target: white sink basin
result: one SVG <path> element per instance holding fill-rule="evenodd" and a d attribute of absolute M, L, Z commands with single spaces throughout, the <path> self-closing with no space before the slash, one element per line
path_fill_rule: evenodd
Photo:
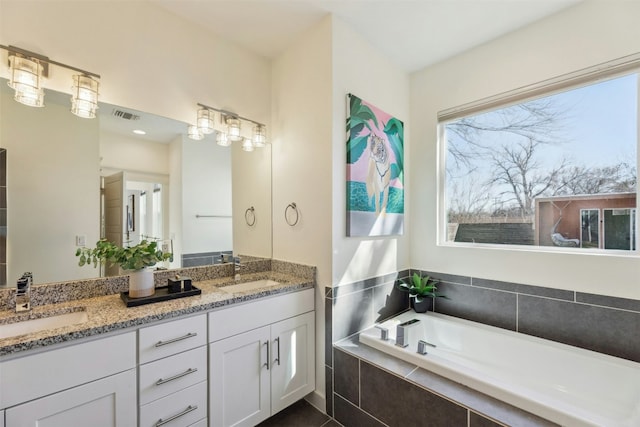
<path fill-rule="evenodd" d="M 49 316 L 33 319 L 4 324 L 0 324 L 0 339 L 12 337 L 44 330 L 57 328 L 86 322 L 88 318 L 85 310 L 59 314 L 53 314 Z"/>
<path fill-rule="evenodd" d="M 220 290 L 231 293 L 251 291 L 276 285 L 280 283 L 275 281 L 266 279 L 261 279 L 263 280 L 259 280 L 241 283 L 235 285 L 223 286 L 219 287 L 219 291 Z"/>

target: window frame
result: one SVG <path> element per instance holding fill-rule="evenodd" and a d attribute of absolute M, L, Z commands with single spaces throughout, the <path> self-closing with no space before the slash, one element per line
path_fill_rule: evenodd
<path fill-rule="evenodd" d="M 449 241 L 447 237 L 448 225 L 446 190 L 446 163 L 447 151 L 446 128 L 447 124 L 464 117 L 475 115 L 554 95 L 562 92 L 592 85 L 608 80 L 632 74 L 638 74 L 638 92 L 636 96 L 638 102 L 637 119 L 636 160 L 635 158 L 636 172 L 640 167 L 640 52 L 610 61 L 528 85 L 516 89 L 450 108 L 438 111 L 437 116 L 437 162 L 436 166 L 437 212 L 437 229 L 436 234 L 437 246 L 543 252 L 559 252 L 579 255 L 590 254 L 640 257 L 638 246 L 640 237 L 637 211 L 640 204 L 638 199 L 640 183 L 636 183 L 636 204 L 633 210 L 637 213 L 631 217 L 635 224 L 636 235 L 630 250 L 582 248 L 582 238 L 579 248 L 572 248 L 548 246 L 500 244 L 494 243 L 474 243 Z M 599 240 L 604 242 L 603 231 L 599 230 Z M 601 218 L 604 213 L 598 212 Z"/>

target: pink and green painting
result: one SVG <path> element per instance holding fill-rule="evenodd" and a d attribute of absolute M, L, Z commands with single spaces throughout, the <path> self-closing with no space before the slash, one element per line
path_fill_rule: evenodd
<path fill-rule="evenodd" d="M 361 236 L 383 236 L 403 234 L 404 222 L 403 154 L 404 132 L 403 122 L 354 95 L 348 94 L 348 111 L 346 123 L 347 139 L 347 207 L 346 235 L 350 237 Z"/>

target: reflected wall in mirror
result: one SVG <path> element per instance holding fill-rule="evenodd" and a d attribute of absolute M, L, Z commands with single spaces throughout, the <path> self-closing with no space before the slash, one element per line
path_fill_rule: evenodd
<path fill-rule="evenodd" d="M 122 239 L 133 243 L 144 237 L 158 238 L 173 248 L 174 258 L 166 267 L 175 268 L 209 261 L 216 252 L 227 251 L 262 257 L 271 257 L 271 146 L 248 153 L 235 146 L 221 147 L 215 144 L 215 133 L 200 142 L 186 138 L 187 124 L 113 105 L 101 104 L 98 118 L 94 120 L 78 118 L 69 112 L 69 95 L 46 90 L 45 108 L 32 108 L 16 103 L 5 79 L 0 79 L 0 146 L 7 154 L 6 284 L 11 287 L 24 271 L 32 271 L 36 283 L 72 280 L 96 277 L 101 273 L 92 267 L 78 267 L 74 254 L 78 243 L 84 242 L 91 247 L 107 230 L 108 204 L 101 189 L 104 178 L 123 172 L 123 204 L 116 215 L 122 215 Z M 252 228 L 245 223 L 244 212 L 250 206 L 255 206 L 258 220 Z M 145 135 L 133 134 L 134 130 L 146 131 Z M 127 201 L 131 222 L 127 221 Z"/>

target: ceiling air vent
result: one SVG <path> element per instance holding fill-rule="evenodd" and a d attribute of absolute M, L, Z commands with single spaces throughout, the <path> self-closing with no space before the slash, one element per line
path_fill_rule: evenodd
<path fill-rule="evenodd" d="M 121 119 L 134 121 L 140 119 L 140 116 L 129 112 L 117 109 L 113 109 L 112 115 L 116 117 Z"/>

